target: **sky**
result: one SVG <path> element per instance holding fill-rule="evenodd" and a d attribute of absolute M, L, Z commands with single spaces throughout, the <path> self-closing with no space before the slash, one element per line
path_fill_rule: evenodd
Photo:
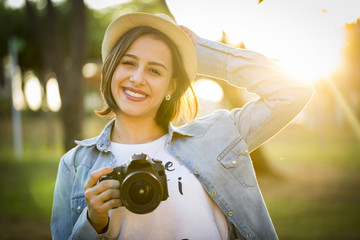
<path fill-rule="evenodd" d="M 256 0 L 233 0 L 211 1 L 199 0 L 195 1 L 187 0 L 168 0 L 169 8 L 175 16 L 178 22 L 189 27 L 201 36 L 214 40 L 219 40 L 224 29 L 233 45 L 243 41 L 248 49 L 258 51 L 277 60 L 287 70 L 303 77 L 308 81 L 314 81 L 329 74 L 340 66 L 341 55 L 344 44 L 344 24 L 354 22 L 360 15 L 360 0 L 354 0 L 265 0 L 259 5 Z"/>

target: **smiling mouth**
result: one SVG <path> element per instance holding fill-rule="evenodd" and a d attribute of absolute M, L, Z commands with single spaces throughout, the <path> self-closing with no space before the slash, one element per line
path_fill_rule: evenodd
<path fill-rule="evenodd" d="M 132 91 L 126 88 L 124 88 L 124 92 L 128 95 L 134 98 L 143 99 L 144 99 L 148 96 L 147 95 Z"/>

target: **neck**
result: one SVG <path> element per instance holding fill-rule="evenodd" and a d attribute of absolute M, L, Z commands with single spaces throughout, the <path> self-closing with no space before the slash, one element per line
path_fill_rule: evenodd
<path fill-rule="evenodd" d="M 121 115 L 117 115 L 116 119 L 111 135 L 111 141 L 126 144 L 139 144 L 144 143 L 151 142 L 157 139 L 166 134 L 166 130 L 157 124 L 154 119 L 136 118 L 131 118 L 131 119 Z"/>

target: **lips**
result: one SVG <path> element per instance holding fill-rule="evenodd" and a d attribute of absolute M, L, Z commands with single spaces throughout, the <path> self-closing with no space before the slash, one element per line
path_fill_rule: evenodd
<path fill-rule="evenodd" d="M 140 101 L 146 99 L 148 95 L 144 92 L 138 89 L 131 88 L 127 87 L 125 87 L 124 86 L 123 91 L 128 98 L 135 101 Z"/>

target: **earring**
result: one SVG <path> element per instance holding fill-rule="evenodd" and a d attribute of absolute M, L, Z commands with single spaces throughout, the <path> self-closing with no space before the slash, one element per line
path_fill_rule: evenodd
<path fill-rule="evenodd" d="M 165 100 L 168 101 L 171 99 L 171 94 L 170 94 L 166 96 L 165 95 Z"/>

